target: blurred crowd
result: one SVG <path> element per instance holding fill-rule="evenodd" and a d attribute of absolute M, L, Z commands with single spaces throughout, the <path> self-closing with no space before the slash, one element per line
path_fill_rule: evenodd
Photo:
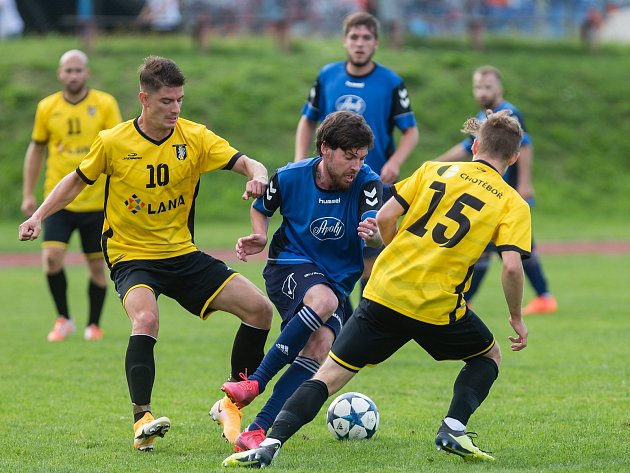
<path fill-rule="evenodd" d="M 226 34 L 271 32 L 276 35 L 282 49 L 289 49 L 288 35 L 329 35 L 338 33 L 339 19 L 351 12 L 360 10 L 369 11 L 380 19 L 385 33 L 394 47 L 401 45 L 404 35 L 425 36 L 471 34 L 473 38 L 485 32 L 528 35 L 533 34 L 559 38 L 579 34 L 586 37 L 594 32 L 611 9 L 621 6 L 630 6 L 630 0 L 618 0 L 613 3 L 607 0 L 322 0 L 315 1 L 301 0 L 55 0 L 0 0 L 0 37 L 17 36 L 24 33 L 45 34 L 52 31 L 71 32 L 84 27 L 84 31 L 144 29 L 164 32 L 183 31 L 193 34 L 203 49 L 213 33 Z"/>

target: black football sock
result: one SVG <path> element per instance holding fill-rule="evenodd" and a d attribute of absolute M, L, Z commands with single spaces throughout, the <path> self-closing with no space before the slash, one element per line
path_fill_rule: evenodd
<path fill-rule="evenodd" d="M 455 382 L 453 392 L 453 398 L 450 405 L 447 416 L 458 420 L 466 426 L 471 416 L 487 396 L 491 387 L 498 376 L 499 371 L 495 362 L 488 357 L 480 356 L 467 361 L 465 365 L 460 372 Z"/>
<path fill-rule="evenodd" d="M 146 413 L 147 412 L 152 412 L 150 411 L 143 411 L 135 413 L 134 414 L 134 423 L 138 422 L 138 420 L 142 419 Z"/>
<path fill-rule="evenodd" d="M 125 362 L 127 381 L 132 403 L 139 405 L 146 405 L 150 404 L 152 389 L 155 376 L 154 347 L 156 343 L 156 339 L 147 335 L 132 335 L 129 339 Z"/>
<path fill-rule="evenodd" d="M 283 444 L 303 426 L 313 420 L 324 404 L 329 396 L 328 390 L 326 384 L 319 380 L 315 380 L 311 379 L 304 382 L 286 402 L 272 425 L 268 438 L 277 439 Z"/>
<path fill-rule="evenodd" d="M 60 272 L 53 274 L 47 274 L 47 278 L 49 286 L 57 311 L 58 315 L 70 319 L 67 298 L 67 282 L 65 272 L 66 271 L 62 270 Z"/>
<path fill-rule="evenodd" d="M 101 315 L 104 303 L 106 292 L 106 286 L 102 287 L 97 285 L 90 279 L 88 290 L 90 310 L 89 317 L 88 325 L 94 325 L 99 326 L 100 320 Z"/>
<path fill-rule="evenodd" d="M 231 380 L 240 381 L 240 373 L 251 375 L 258 367 L 264 356 L 264 349 L 269 330 L 256 328 L 242 323 L 241 324 L 235 336 L 233 346 L 231 358 Z"/>

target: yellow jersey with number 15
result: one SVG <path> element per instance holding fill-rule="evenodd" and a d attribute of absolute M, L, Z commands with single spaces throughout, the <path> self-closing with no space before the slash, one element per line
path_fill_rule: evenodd
<path fill-rule="evenodd" d="M 106 175 L 105 216 L 102 239 L 104 255 L 109 266 L 124 261 L 144 259 L 151 260 L 169 258 L 189 253 L 198 250 L 193 242 L 194 209 L 201 174 L 218 169 L 230 169 L 242 154 L 230 146 L 228 142 L 202 125 L 179 117 L 173 131 L 161 141 L 155 141 L 143 133 L 139 127 L 136 119 L 125 122 L 112 129 L 99 133 L 88 154 L 78 167 L 77 172 L 86 183 L 91 184 L 102 174 Z"/>
<path fill-rule="evenodd" d="M 37 106 L 32 137 L 33 142 L 42 144 L 47 143 L 47 155 L 44 188 L 44 196 L 48 195 L 55 185 L 66 175 L 76 169 L 89 150 L 92 143 L 100 131 L 115 126 L 122 121 L 118 104 L 112 95 L 91 88 L 84 99 L 75 104 L 66 101 L 61 91 L 44 98 Z M 66 209 L 71 211 L 82 212 L 98 211 L 103 209 L 105 179 L 103 177 L 98 183 L 81 193 Z"/>
<path fill-rule="evenodd" d="M 495 243 L 499 252 L 507 250 L 516 251 L 527 257 L 531 250 L 531 219 L 529 206 L 515 190 L 505 182 L 497 170 L 484 161 L 450 163 L 426 162 L 410 177 L 396 184 L 394 196 L 406 211 L 393 240 L 378 257 L 363 296 L 417 320 L 438 325 L 453 323 L 465 314 L 463 294 L 469 286 L 474 265 L 490 241 Z"/>

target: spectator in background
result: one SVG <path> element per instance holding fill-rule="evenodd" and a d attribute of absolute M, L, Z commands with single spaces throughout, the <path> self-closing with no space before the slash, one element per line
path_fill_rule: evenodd
<path fill-rule="evenodd" d="M 505 110 L 510 110 L 513 117 L 517 119 L 523 129 L 523 138 L 520 150 L 519 160 L 514 164 L 508 167 L 503 178 L 532 206 L 534 201 L 534 192 L 531 180 L 531 171 L 533 155 L 532 142 L 525 126 L 523 115 L 514 105 L 504 100 L 503 95 L 502 76 L 499 70 L 491 66 L 481 66 L 473 72 L 473 94 L 481 109 L 477 116 L 478 120 L 484 120 L 486 116 L 486 110 L 490 109 L 494 112 Z M 523 310 L 524 315 L 551 313 L 557 311 L 557 301 L 550 292 L 546 278 L 532 238 L 531 257 L 524 261 L 523 266 L 528 279 L 536 292 L 536 296 Z M 471 302 L 488 268 L 490 255 L 496 251 L 495 247 L 490 245 L 475 264 L 471 285 L 465 296 L 466 302 Z M 440 161 L 461 161 L 473 155 L 472 146 L 475 138 L 471 136 L 455 146 L 436 159 Z"/>
<path fill-rule="evenodd" d="M 464 15 L 471 45 L 475 51 L 479 51 L 483 50 L 485 46 L 485 34 L 486 24 L 485 24 L 487 12 L 484 0 L 464 0 Z"/>
<path fill-rule="evenodd" d="M 18 11 L 14 0 L 0 0 L 0 40 L 8 38 L 16 37 L 21 35 L 24 28 L 24 23 Z"/>
<path fill-rule="evenodd" d="M 178 30 L 182 22 L 181 7 L 181 0 L 147 0 L 138 17 L 140 24 L 147 27 L 151 30 L 157 32 L 174 32 Z"/>
<path fill-rule="evenodd" d="M 209 50 L 212 36 L 216 32 L 226 35 L 235 33 L 237 29 L 237 6 L 234 0 L 183 0 L 182 14 L 188 30 L 190 30 L 194 41 L 197 47 L 200 52 L 205 52 Z"/>
<path fill-rule="evenodd" d="M 117 102 L 112 96 L 104 92 L 87 88 L 87 81 L 89 77 L 88 58 L 81 50 L 70 50 L 63 54 L 59 62 L 58 77 L 64 89 L 41 100 L 37 107 L 31 142 L 25 156 L 23 180 L 23 198 L 21 209 L 25 216 L 30 217 L 36 210 L 35 189 L 47 154 L 44 193 L 46 197 L 64 176 L 75 169 L 89 150 L 91 144 L 101 130 L 113 127 L 122 120 Z M 57 316 L 53 329 L 48 335 L 48 342 L 61 341 L 74 332 L 76 328 L 69 309 L 64 261 L 69 240 L 74 230 L 79 232 L 90 275 L 88 289 L 90 304 L 89 320 L 84 334 L 85 340 L 99 340 L 103 335 L 99 324 L 107 287 L 101 243 L 105 181 L 103 177 L 71 204 L 48 217 L 44 222 L 44 235 L 42 247 L 42 258 L 50 292 L 55 304 Z"/>
<path fill-rule="evenodd" d="M 291 0 L 262 0 L 262 16 L 268 28 L 275 39 L 280 50 L 285 53 L 290 52 L 290 34 L 291 30 L 290 5 Z"/>
<path fill-rule="evenodd" d="M 402 48 L 404 40 L 404 16 L 402 0 L 377 0 L 377 16 L 380 20 L 383 26 L 383 32 L 388 39 L 389 46 L 395 49 L 399 49 Z"/>

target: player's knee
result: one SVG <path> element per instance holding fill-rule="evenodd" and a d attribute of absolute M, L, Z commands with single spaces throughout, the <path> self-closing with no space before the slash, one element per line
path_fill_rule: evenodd
<path fill-rule="evenodd" d="M 44 269 L 47 274 L 56 274 L 64 269 L 63 262 L 63 257 L 59 257 L 58 255 L 48 254 L 44 254 L 43 259 L 43 263 Z"/>
<path fill-rule="evenodd" d="M 494 346 L 492 348 L 489 352 L 484 355 L 485 357 L 489 358 L 495 362 L 498 368 L 500 367 L 501 357 L 501 352 L 499 344 L 495 342 Z"/>
<path fill-rule="evenodd" d="M 140 310 L 135 313 L 130 315 L 133 333 L 142 333 L 154 336 L 156 336 L 159 328 L 159 318 L 157 313 L 151 310 Z"/>
<path fill-rule="evenodd" d="M 324 293 L 320 294 L 320 297 L 314 298 L 308 301 L 305 299 L 304 303 L 307 305 L 324 321 L 328 320 L 332 314 L 336 311 L 339 303 L 337 296 L 330 289 L 328 293 Z"/>
<path fill-rule="evenodd" d="M 270 329 L 271 327 L 273 315 L 273 307 L 269 299 L 261 294 L 254 302 L 255 306 L 251 312 L 252 316 L 252 325 L 258 328 L 265 329 Z"/>

